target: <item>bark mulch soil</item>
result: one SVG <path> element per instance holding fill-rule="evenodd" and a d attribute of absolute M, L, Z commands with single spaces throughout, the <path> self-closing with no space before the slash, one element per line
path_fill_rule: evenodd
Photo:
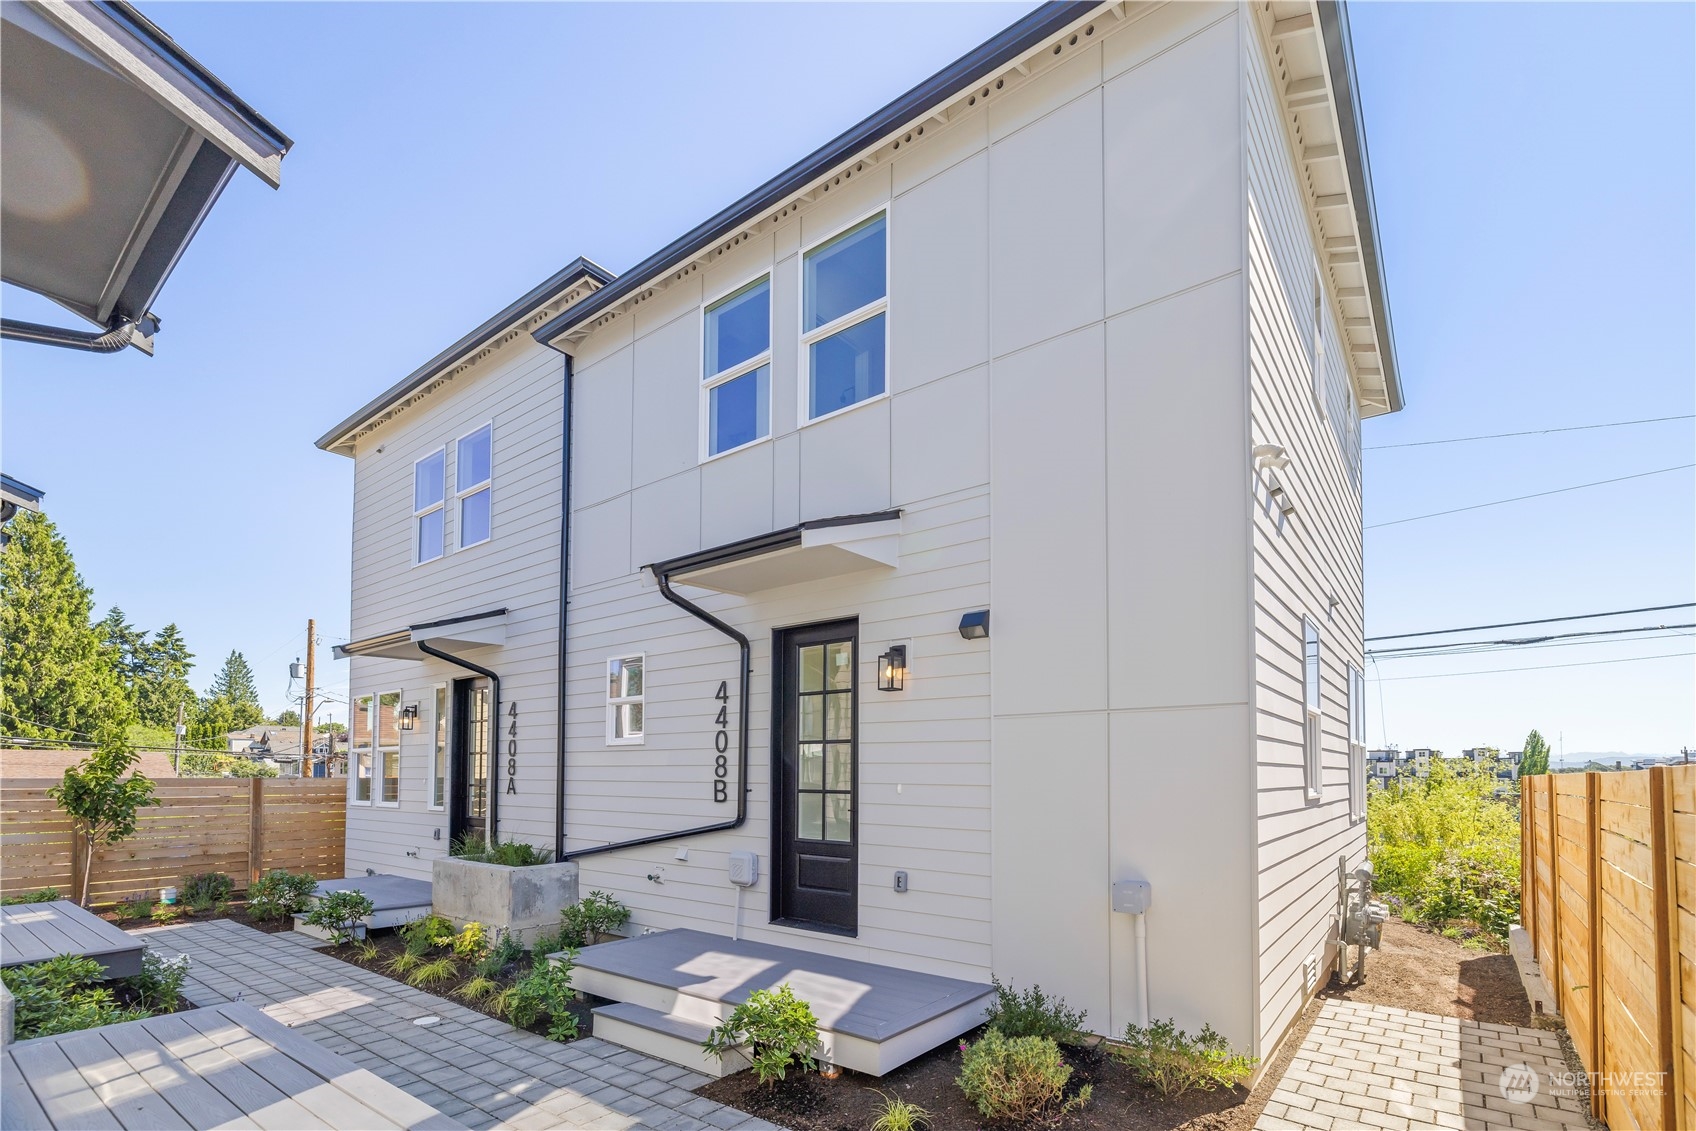
<path fill-rule="evenodd" d="M 1292 1026 L 1251 1092 L 1242 1088 L 1189 1094 L 1169 1101 L 1135 1080 L 1130 1071 L 1100 1048 L 1065 1050 L 1074 1072 L 1067 1095 L 1087 1081 L 1095 1086 L 1090 1104 L 1049 1125 L 1054 1131 L 1250 1131 L 1307 1034 L 1325 998 L 1334 997 L 1492 1023 L 1527 1024 L 1531 1013 L 1511 956 L 1481 953 L 1423 928 L 1392 920 L 1384 926 L 1382 950 L 1369 955 L 1366 981 L 1359 986 L 1329 986 Z M 864 1131 L 871 1126 L 885 1094 L 917 1104 L 931 1113 L 931 1131 L 1013 1131 L 1009 1126 L 986 1123 L 955 1083 L 960 1063 L 959 1043 L 950 1041 L 879 1079 L 845 1070 L 834 1082 L 813 1074 L 796 1075 L 767 1089 L 747 1071 L 705 1085 L 701 1094 L 797 1131 Z"/>
<path fill-rule="evenodd" d="M 125 930 L 218 919 L 226 919 L 249 926 L 266 933 L 279 933 L 292 930 L 294 924 L 291 916 L 268 920 L 253 919 L 247 912 L 245 901 L 233 901 L 222 911 L 193 912 L 184 904 L 172 905 L 177 913 L 164 918 L 144 917 L 124 917 L 121 912 L 122 905 L 109 906 L 93 911 L 100 917 Z"/>

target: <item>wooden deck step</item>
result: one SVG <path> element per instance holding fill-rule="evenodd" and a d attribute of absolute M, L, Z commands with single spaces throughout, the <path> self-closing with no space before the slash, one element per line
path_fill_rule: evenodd
<path fill-rule="evenodd" d="M 721 1058 L 705 1052 L 701 1046 L 710 1034 L 711 1025 L 629 1003 L 617 1003 L 594 1009 L 594 1036 L 713 1078 L 725 1076 L 749 1067 L 749 1060 L 739 1051 L 733 1050 Z"/>

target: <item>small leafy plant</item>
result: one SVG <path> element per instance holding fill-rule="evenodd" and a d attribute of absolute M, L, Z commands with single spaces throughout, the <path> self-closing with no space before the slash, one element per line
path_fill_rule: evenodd
<path fill-rule="evenodd" d="M 883 1102 L 877 1110 L 877 1115 L 869 1131 L 918 1131 L 931 1125 L 931 1114 L 924 1108 L 905 1100 L 880 1092 Z"/>
<path fill-rule="evenodd" d="M 450 855 L 471 861 L 517 867 L 535 866 L 552 863 L 552 850 L 540 849 L 526 842 L 510 840 L 493 844 L 486 843 L 483 838 L 468 835 L 453 842 L 450 848 Z"/>
<path fill-rule="evenodd" d="M 525 954 L 524 948 L 510 934 L 502 933 L 491 948 L 475 964 L 475 974 L 488 979 L 498 978 L 513 963 Z"/>
<path fill-rule="evenodd" d="M 1209 1091 L 1238 1084 L 1251 1077 L 1258 1059 L 1232 1050 L 1224 1037 L 1207 1024 L 1197 1037 L 1177 1028 L 1172 1019 L 1154 1021 L 1145 1029 L 1133 1024 L 1127 1027 L 1124 1044 L 1113 1047 L 1114 1054 L 1128 1066 L 1139 1080 L 1151 1086 L 1163 1096 L 1179 1096 L 1193 1089 Z"/>
<path fill-rule="evenodd" d="M 396 932 L 405 940 L 407 952 L 421 957 L 432 950 L 448 945 L 456 935 L 451 921 L 440 915 L 430 914 L 399 926 Z"/>
<path fill-rule="evenodd" d="M 1057 996 L 1050 998 L 1036 985 L 1020 994 L 991 976 L 997 999 L 988 1013 L 988 1024 L 1009 1038 L 1030 1037 L 1046 1037 L 1063 1044 L 1075 1044 L 1081 1041 L 1083 1023 L 1088 1011 L 1068 1009 L 1064 999 Z"/>
<path fill-rule="evenodd" d="M 482 957 L 490 949 L 485 929 L 480 922 L 470 921 L 456 934 L 450 939 L 449 944 L 456 958 L 474 962 Z"/>
<path fill-rule="evenodd" d="M 69 1032 L 147 1017 L 148 1010 L 124 1008 L 117 1003 L 111 989 L 101 983 L 105 971 L 97 960 L 62 955 L 42 963 L 9 967 L 0 972 L 0 977 L 14 998 L 14 1038 L 20 1040 Z"/>
<path fill-rule="evenodd" d="M 566 945 L 578 947 L 595 944 L 627 923 L 631 915 L 630 909 L 607 892 L 595 890 L 562 911 L 562 938 Z"/>
<path fill-rule="evenodd" d="M 154 906 L 151 899 L 143 897 L 120 902 L 115 909 L 119 918 L 123 920 L 138 920 L 150 918 Z"/>
<path fill-rule="evenodd" d="M 387 972 L 396 976 L 401 976 L 409 974 L 423 964 L 424 958 L 408 949 L 400 952 L 384 964 L 384 968 Z"/>
<path fill-rule="evenodd" d="M 155 1014 L 176 1011 L 181 1001 L 181 988 L 191 965 L 191 959 L 187 954 L 165 959 L 150 949 L 143 951 L 141 973 L 127 980 L 141 1008 Z"/>
<path fill-rule="evenodd" d="M 57 888 L 49 887 L 27 893 L 0 898 L 0 906 L 40 903 L 57 901 L 62 898 Z"/>
<path fill-rule="evenodd" d="M 307 914 L 306 920 L 309 924 L 329 932 L 336 944 L 346 944 L 355 940 L 360 921 L 374 912 L 374 905 L 370 898 L 355 890 L 341 890 L 328 893 L 318 899 Z"/>
<path fill-rule="evenodd" d="M 227 904 L 234 892 L 234 880 L 223 872 L 209 872 L 191 876 L 184 879 L 179 889 L 179 900 L 196 913 L 203 913 Z"/>
<path fill-rule="evenodd" d="M 247 900 L 247 912 L 253 918 L 260 921 L 280 919 L 306 911 L 310 906 L 317 882 L 310 873 L 291 873 L 281 869 L 268 872 L 249 888 Z"/>
<path fill-rule="evenodd" d="M 357 959 L 363 962 L 372 962 L 378 955 L 379 949 L 376 943 L 369 939 L 365 939 L 354 944 L 354 953 Z"/>
<path fill-rule="evenodd" d="M 1057 1117 L 1088 1102 L 1092 1094 L 1092 1086 L 1087 1084 L 1068 1100 L 1064 1098 L 1064 1089 L 1074 1070 L 1064 1062 L 1057 1042 L 1046 1036 L 1007 1037 L 993 1026 L 976 1042 L 965 1047 L 961 1073 L 956 1082 L 987 1120 L 1007 1120 L 1022 1126 Z"/>
<path fill-rule="evenodd" d="M 517 1027 L 528 1028 L 545 1014 L 549 1019 L 547 1035 L 551 1040 L 564 1041 L 576 1038 L 578 1030 L 576 1018 L 568 1008 L 572 997 L 571 976 L 575 952 L 568 951 L 559 961 L 538 961 L 527 976 L 497 997 L 496 1004 L 500 1011 Z"/>
<path fill-rule="evenodd" d="M 184 915 L 184 908 L 179 905 L 160 903 L 152 908 L 150 916 L 152 922 L 159 925 L 168 925 Z"/>
<path fill-rule="evenodd" d="M 735 1008 L 729 1018 L 712 1030 L 702 1046 L 703 1050 L 721 1058 L 729 1051 L 743 1045 L 751 1046 L 751 1061 L 758 1080 L 767 1086 L 785 1078 L 791 1064 L 798 1064 L 805 1072 L 816 1069 L 815 1053 L 819 1050 L 818 1022 L 808 1002 L 797 997 L 786 982 L 775 990 L 759 990 Z"/>

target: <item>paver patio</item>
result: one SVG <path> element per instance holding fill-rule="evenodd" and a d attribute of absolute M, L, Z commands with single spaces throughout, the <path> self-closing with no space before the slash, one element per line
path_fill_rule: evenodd
<path fill-rule="evenodd" d="M 1365 1003 L 1330 1000 L 1325 1005 L 1256 1124 L 1257 1131 L 1380 1129 L 1406 1131 L 1432 1127 L 1489 1131 L 1559 1131 L 1588 1127 L 1579 1099 L 1551 1094 L 1552 1075 L 1568 1071 L 1558 1039 L 1546 1031 L 1509 1025 L 1489 1024 Z"/>
<path fill-rule="evenodd" d="M 162 955 L 187 954 L 193 962 L 182 993 L 197 1006 L 243 1000 L 469 1127 L 556 1128 L 597 1131 L 651 1128 L 657 1131 L 781 1131 L 772 1124 L 693 1093 L 707 1078 L 591 1037 L 563 1044 L 515 1028 L 464 1006 L 324 955 L 292 934 L 267 934 L 226 919 L 135 931 Z M 429 1027 L 413 1023 L 429 1015 L 440 1019 Z"/>

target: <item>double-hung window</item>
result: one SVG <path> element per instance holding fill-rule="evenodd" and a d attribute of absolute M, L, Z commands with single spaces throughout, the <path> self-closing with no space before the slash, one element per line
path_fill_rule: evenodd
<path fill-rule="evenodd" d="M 802 399 L 804 420 L 814 420 L 884 394 L 887 389 L 887 213 L 876 214 L 804 253 L 802 271 Z"/>
<path fill-rule="evenodd" d="M 445 551 L 445 483 L 446 453 L 445 448 L 431 453 L 414 463 L 414 561 L 420 564 L 440 558 Z"/>
<path fill-rule="evenodd" d="M 1303 681 L 1303 742 L 1305 795 L 1309 801 L 1319 800 L 1322 794 L 1322 712 L 1321 657 L 1319 628 L 1313 621 L 1304 619 Z"/>
<path fill-rule="evenodd" d="M 1358 820 L 1365 818 L 1366 797 L 1365 691 L 1363 673 L 1351 663 L 1348 667 L 1349 689 L 1349 757 L 1350 807 L 1351 819 Z"/>
<path fill-rule="evenodd" d="M 428 800 L 428 809 L 443 810 L 446 804 L 447 761 L 448 755 L 448 688 L 444 685 L 438 685 L 434 691 L 433 744 Z"/>
<path fill-rule="evenodd" d="M 614 745 L 638 744 L 644 741 L 644 655 L 632 655 L 608 660 L 607 724 L 607 743 Z"/>
<path fill-rule="evenodd" d="M 350 776 L 351 802 L 359 804 L 370 804 L 372 800 L 372 733 L 374 697 L 369 694 L 355 698 L 350 723 Z"/>
<path fill-rule="evenodd" d="M 768 274 L 742 286 L 707 306 L 703 315 L 703 382 L 702 386 L 703 460 L 761 441 L 770 435 L 771 317 L 771 280 Z"/>
<path fill-rule="evenodd" d="M 492 424 L 486 424 L 458 440 L 456 456 L 456 493 L 458 501 L 458 546 L 463 549 L 490 540 L 492 533 Z"/>
<path fill-rule="evenodd" d="M 377 766 L 380 773 L 378 804 L 399 805 L 400 745 L 399 719 L 401 692 L 383 692 L 378 698 L 378 707 L 375 728 Z"/>

